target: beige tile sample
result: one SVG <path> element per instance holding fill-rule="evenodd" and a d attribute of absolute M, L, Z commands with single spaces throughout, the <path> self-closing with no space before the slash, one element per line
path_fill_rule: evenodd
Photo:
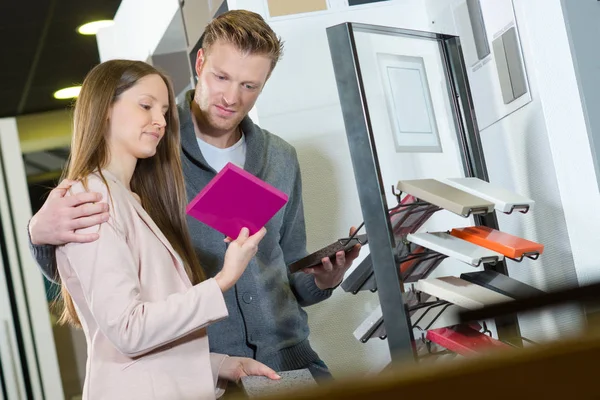
<path fill-rule="evenodd" d="M 435 179 L 419 179 L 415 180 L 407 180 L 399 181 L 396 188 L 401 191 L 412 195 L 422 200 L 462 216 L 468 216 L 471 212 L 476 213 L 488 213 L 494 210 L 495 204 L 476 196 Z"/>
<path fill-rule="evenodd" d="M 267 0 L 270 17 L 275 17 L 318 11 L 327 10 L 327 0 L 322 0 Z"/>
<path fill-rule="evenodd" d="M 437 278 L 420 280 L 415 285 L 416 289 L 454 304 L 460 307 L 471 310 L 482 308 L 487 305 L 505 302 L 514 301 L 509 297 L 478 285 L 456 277 L 450 276 Z"/>

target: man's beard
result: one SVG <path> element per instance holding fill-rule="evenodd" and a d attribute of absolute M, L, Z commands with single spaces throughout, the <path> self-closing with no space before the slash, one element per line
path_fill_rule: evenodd
<path fill-rule="evenodd" d="M 228 132 L 235 129 L 242 120 L 236 116 L 236 118 L 227 119 L 221 118 L 212 114 L 203 112 L 203 116 L 205 120 L 205 122 L 208 126 L 208 128 L 214 131 L 219 131 Z"/>

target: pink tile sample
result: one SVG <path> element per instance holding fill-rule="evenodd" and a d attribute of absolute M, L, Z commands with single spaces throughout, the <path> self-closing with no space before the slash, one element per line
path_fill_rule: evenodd
<path fill-rule="evenodd" d="M 288 196 L 283 192 L 277 189 L 236 165 L 228 163 L 188 205 L 185 212 L 191 216 L 231 238 L 237 238 L 241 229 L 246 226 L 252 235 L 262 228 L 288 201 Z"/>

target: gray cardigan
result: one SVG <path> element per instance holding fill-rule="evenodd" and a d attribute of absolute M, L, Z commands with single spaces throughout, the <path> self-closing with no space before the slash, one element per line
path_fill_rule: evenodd
<path fill-rule="evenodd" d="M 301 308 L 317 303 L 330 297 L 333 289 L 321 290 L 315 285 L 313 277 L 302 272 L 290 274 L 286 266 L 306 255 L 306 238 L 302 196 L 301 174 L 295 149 L 281 138 L 262 129 L 247 117 L 240 123 L 247 143 L 246 170 L 286 193 L 290 200 L 267 224 L 267 234 L 260 244 L 257 254 L 235 286 L 224 294 L 230 317 L 208 327 L 211 351 L 230 355 L 251 357 L 279 371 L 302 368 L 319 358 L 311 347 L 308 340 L 309 330 L 306 312 Z M 199 148 L 191 119 L 190 106 L 193 95 L 191 90 L 179 110 L 181 127 L 182 161 L 188 201 L 192 200 L 196 195 L 217 173 L 205 161 Z M 222 234 L 188 216 L 189 229 L 194 247 L 208 276 L 214 276 L 222 268 L 226 246 Z M 32 252 L 45 276 L 54 281 L 56 272 L 53 246 L 31 246 Z"/>

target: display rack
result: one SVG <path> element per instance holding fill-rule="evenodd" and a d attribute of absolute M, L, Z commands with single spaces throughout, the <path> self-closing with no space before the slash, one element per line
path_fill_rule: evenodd
<path fill-rule="evenodd" d="M 495 204 L 495 209 L 506 214 L 510 214 L 517 209 L 522 213 L 526 213 L 533 207 L 534 203 L 532 200 L 485 181 L 475 178 L 450 178 L 446 180 L 448 184 L 486 200 Z"/>
<path fill-rule="evenodd" d="M 408 358 L 419 359 L 418 349 L 421 342 L 415 342 L 413 330 L 426 330 L 432 328 L 441 315 L 440 309 L 462 309 L 461 305 L 453 303 L 458 296 L 462 305 L 471 308 L 512 298 L 499 292 L 456 277 L 480 295 L 485 294 L 484 298 L 465 300 L 464 293 L 458 295 L 426 276 L 446 257 L 457 257 L 456 247 L 441 245 L 439 240 L 480 252 L 478 257 L 461 257 L 463 261 L 475 266 L 483 264 L 484 270 L 508 276 L 503 253 L 473 243 L 449 232 L 420 234 L 416 232 L 432 214 L 440 210 L 447 210 L 463 217 L 473 218 L 475 226 L 484 226 L 495 230 L 499 229 L 495 211 L 510 213 L 516 210 L 526 214 L 534 205 L 531 200 L 488 184 L 489 180 L 475 116 L 459 40 L 456 36 L 427 32 L 347 22 L 327 28 L 327 35 L 362 214 L 369 241 L 369 255 L 347 278 L 341 286 L 345 291 L 355 294 L 362 290 L 369 290 L 378 294 L 380 305 L 355 332 L 357 339 L 363 342 L 375 337 L 387 338 L 392 361 L 404 361 Z M 355 36 L 356 32 L 401 37 L 437 43 L 448 89 L 447 98 L 451 112 L 450 119 L 455 129 L 465 178 L 453 179 L 444 182 L 433 179 L 422 179 L 399 182 L 395 193 L 399 204 L 388 208 L 385 186 L 381 172 Z M 515 346 L 522 346 L 517 318 L 513 315 L 502 315 L 494 320 L 499 340 Z M 407 305 L 406 298 L 407 293 L 426 295 L 428 290 L 438 300 L 422 302 L 422 309 Z M 442 338 L 444 330 L 431 335 Z M 413 283 L 407 291 L 404 286 L 412 279 Z M 420 264 L 425 265 L 419 276 L 418 269 Z M 411 286 L 418 286 L 421 290 L 414 290 Z"/>
<path fill-rule="evenodd" d="M 426 232 L 422 233 L 411 234 L 407 235 L 407 240 L 411 242 L 431 250 L 442 255 L 456 259 L 472 266 L 477 267 L 486 263 L 491 263 L 495 264 L 503 260 L 504 256 L 499 253 L 482 247 L 444 232 Z"/>

